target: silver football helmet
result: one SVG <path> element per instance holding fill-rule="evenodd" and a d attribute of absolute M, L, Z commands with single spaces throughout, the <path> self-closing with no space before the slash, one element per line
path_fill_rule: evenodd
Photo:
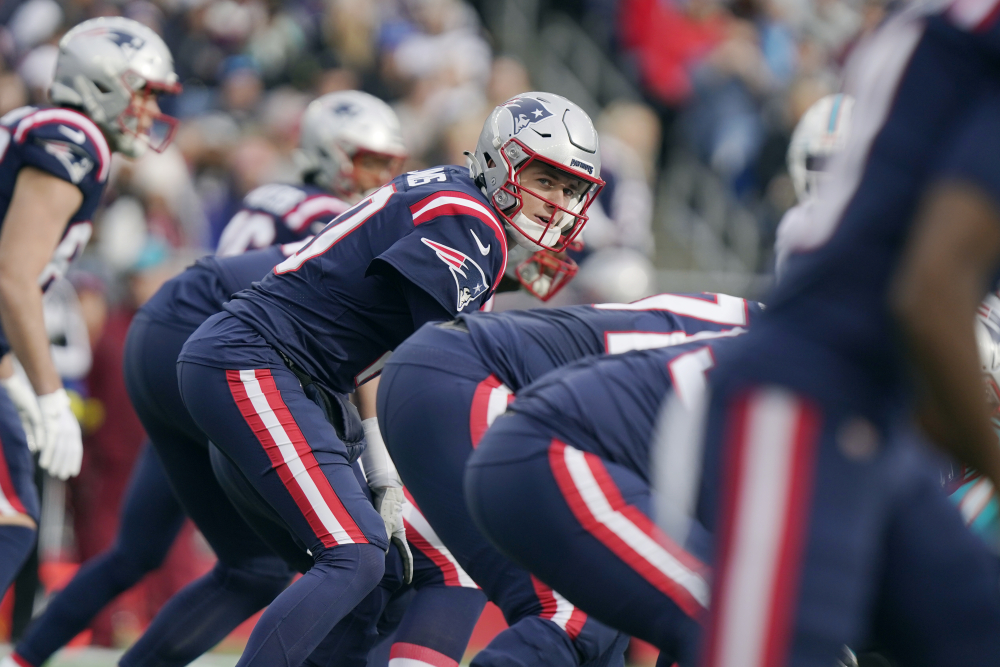
<path fill-rule="evenodd" d="M 79 108 L 103 130 L 113 150 L 136 158 L 144 153 L 147 146 L 158 152 L 163 151 L 173 138 L 177 123 L 175 119 L 149 109 L 149 98 L 162 93 L 178 93 L 181 89 L 169 49 L 160 37 L 148 27 L 136 21 L 121 17 L 100 17 L 82 22 L 67 32 L 60 41 L 55 74 L 49 93 L 52 103 Z"/>
<path fill-rule="evenodd" d="M 975 320 L 975 333 L 984 384 L 985 394 L 993 417 L 1000 417 L 1000 297 L 995 293 L 990 293 L 979 306 Z"/>
<path fill-rule="evenodd" d="M 803 114 L 792 135 L 787 155 L 787 164 L 798 199 L 801 202 L 813 195 L 829 166 L 830 160 L 845 147 L 854 107 L 854 98 L 844 94 L 834 94 L 823 97 L 816 102 Z"/>
<path fill-rule="evenodd" d="M 495 108 L 485 122 L 474 153 L 469 155 L 471 175 L 503 218 L 516 243 L 532 250 L 546 249 L 560 251 L 573 242 L 588 219 L 586 212 L 604 185 L 600 177 L 600 160 L 598 134 L 590 118 L 578 105 L 559 95 L 530 91 L 512 98 Z M 570 206 L 561 206 L 521 184 L 519 179 L 524 170 L 535 161 L 543 162 L 585 183 L 586 187 L 573 198 Z M 521 213 L 524 204 L 521 192 L 525 191 L 557 210 L 544 224 Z"/>
<path fill-rule="evenodd" d="M 297 158 L 303 179 L 329 190 L 346 201 L 353 203 L 363 197 L 354 178 L 354 160 L 366 153 L 393 157 L 390 169 L 392 177 L 399 174 L 407 152 L 396 113 L 384 102 L 368 93 L 353 90 L 330 93 L 315 100 L 307 107 L 301 123 L 300 146 Z"/>

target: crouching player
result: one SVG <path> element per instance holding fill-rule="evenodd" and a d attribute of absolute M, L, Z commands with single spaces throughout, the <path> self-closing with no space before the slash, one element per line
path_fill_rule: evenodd
<path fill-rule="evenodd" d="M 549 373 L 521 391 L 506 413 L 496 420 L 470 458 L 464 481 L 469 512 L 478 527 L 500 550 L 591 616 L 661 648 L 660 665 L 694 665 L 701 620 L 709 601 L 708 541 L 697 525 L 685 527 L 683 544 L 672 539 L 653 525 L 648 456 L 660 407 L 671 389 L 684 401 L 697 401 L 704 394 L 705 374 L 713 367 L 715 354 L 744 330 L 738 329 L 721 338 L 611 356 L 588 358 Z"/>
<path fill-rule="evenodd" d="M 113 548 L 88 563 L 32 624 L 12 655 L 30 665 L 40 665 L 84 628 L 98 611 L 163 561 L 183 521 L 184 512 L 170 487 L 169 476 L 186 509 L 207 536 L 216 534 L 204 522 L 240 526 L 226 500 L 204 501 L 217 485 L 206 478 L 211 473 L 205 440 L 191 424 L 177 392 L 174 368 L 181 344 L 207 317 L 218 312 L 231 295 L 260 279 L 287 255 L 276 249 L 248 259 L 218 262 L 206 258 L 164 287 L 133 321 L 127 365 L 130 387 L 143 386 L 143 372 L 157 376 L 157 381 L 131 397 L 149 434 L 157 433 L 153 451 L 146 447 L 136 464 L 123 507 L 119 533 Z M 397 118 L 383 101 L 356 90 L 326 94 L 309 105 L 303 118 L 299 154 L 303 185 L 269 184 L 253 190 L 225 230 L 218 254 L 235 256 L 251 248 L 301 241 L 361 198 L 362 194 L 391 180 L 404 152 Z M 280 563 L 273 577 L 244 572 L 243 560 L 262 545 L 251 534 L 249 552 L 242 556 L 239 547 L 226 548 L 217 536 L 208 538 L 221 558 L 213 572 L 189 593 L 209 600 L 208 585 L 218 597 L 216 623 L 201 626 L 189 609 L 172 621 L 170 613 L 159 616 L 135 655 L 155 645 L 157 653 L 188 661 L 208 649 L 237 623 L 267 603 L 288 581 Z M 175 643 L 163 636 L 169 626 L 184 634 L 184 649 L 175 655 Z M 182 462 L 165 474 L 159 459 Z M 207 514 L 206 504 L 217 503 L 224 508 Z M 200 483 L 188 484 L 186 475 L 194 476 Z"/>
<path fill-rule="evenodd" d="M 14 352 L 25 370 L 31 386 L 12 378 L 13 367 L 8 357 L 0 367 L 5 389 L 0 395 L 0 589 L 5 591 L 33 546 L 39 509 L 28 442 L 40 452 L 40 466 L 62 480 L 77 475 L 81 467 L 82 449 L 80 429 L 51 358 L 43 319 L 42 292 L 54 278 L 62 274 L 91 237 L 91 218 L 100 201 L 110 171 L 112 150 L 135 158 L 148 147 L 161 151 L 170 141 L 175 121 L 159 114 L 157 95 L 180 90 L 169 49 L 155 33 L 137 22 L 122 18 L 100 18 L 78 24 L 61 39 L 50 97 L 56 107 L 21 107 L 0 118 L 0 321 L 3 327 L 0 353 Z"/>
<path fill-rule="evenodd" d="M 510 627 L 474 658 L 473 665 L 507 664 L 512 657 L 525 665 L 573 665 L 592 661 L 608 651 L 616 634 L 587 615 L 497 551 L 479 531 L 466 511 L 461 482 L 466 462 L 494 419 L 503 413 L 515 392 L 553 369 L 585 357 L 674 344 L 691 337 L 709 337 L 748 326 L 760 312 L 760 305 L 725 295 L 685 295 L 663 294 L 632 303 L 465 315 L 450 323 L 426 326 L 401 345 L 387 363 L 380 382 L 378 412 L 383 435 L 410 493 L 435 531 L 460 564 L 504 613 Z"/>
<path fill-rule="evenodd" d="M 244 514 L 258 517 L 311 556 L 310 570 L 275 599 L 256 626 L 238 665 L 303 664 L 328 633 L 381 579 L 389 538 L 402 538 L 401 489 L 385 488 L 377 500 L 392 524 L 389 531 L 361 489 L 349 465 L 360 449 L 347 435 L 363 427 L 347 414 L 339 434 L 318 401 L 336 409 L 337 398 L 376 376 L 392 350 L 422 324 L 480 308 L 494 291 L 506 265 L 507 240 L 500 209 L 521 208 L 533 216 L 513 225 L 519 242 L 560 249 L 571 243 L 586 221 L 585 212 L 603 183 L 596 177 L 597 135 L 588 116 L 568 100 L 541 92 L 516 97 L 494 110 L 487 122 L 504 134 L 487 165 L 499 159 L 498 147 L 523 156 L 520 173 L 505 173 L 501 183 L 513 182 L 502 200 L 489 191 L 482 173 L 446 166 L 400 176 L 344 214 L 252 288 L 239 293 L 189 338 L 178 360 L 178 378 L 185 405 L 215 447 L 214 470 Z M 530 207 L 521 202 L 516 183 L 535 178 L 551 186 L 549 204 Z M 529 127 L 550 137 L 543 151 L 527 151 L 517 140 Z M 380 473 L 366 466 L 367 476 Z"/>

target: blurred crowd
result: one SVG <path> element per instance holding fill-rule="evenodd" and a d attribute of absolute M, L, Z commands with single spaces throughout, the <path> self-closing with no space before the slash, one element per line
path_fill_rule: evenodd
<path fill-rule="evenodd" d="M 533 86 L 529 69 L 517 54 L 498 53 L 482 19 L 487 0 L 6 0 L 0 2 L 0 115 L 23 105 L 45 103 L 60 36 L 71 26 L 89 17 L 119 14 L 143 22 L 161 34 L 174 54 L 184 92 L 161 102 L 164 111 L 182 120 L 173 146 L 132 163 L 117 155 L 91 246 L 69 277 L 78 296 L 52 308 L 53 343 L 64 347 L 76 340 L 76 352 L 65 354 L 64 374 L 76 381 L 81 419 L 88 434 L 83 472 L 69 493 L 76 536 L 63 539 L 62 560 L 83 559 L 105 548 L 114 535 L 118 504 L 143 435 L 129 410 L 120 373 L 121 349 L 131 314 L 165 281 L 197 256 L 213 251 L 223 228 L 250 190 L 267 182 L 297 180 L 295 161 L 299 118 L 310 100 L 325 93 L 356 87 L 386 99 L 399 115 L 410 154 L 405 170 L 445 163 L 466 164 L 463 151 L 473 149 L 485 116 L 493 106 Z M 595 119 L 601 134 L 605 187 L 583 236 L 587 248 L 579 279 L 555 303 L 578 300 L 631 300 L 654 292 L 655 184 L 674 150 L 689 151 L 723 179 L 736 199 L 766 203 L 776 218 L 795 198 L 784 168 L 784 155 L 794 122 L 813 101 L 838 87 L 840 63 L 860 35 L 880 20 L 883 0 L 553 0 L 540 3 L 541 11 L 560 11 L 579 19 L 642 93 L 642 99 L 613 101 Z M 157 600 L 201 571 L 179 565 L 179 571 Z M 95 638 L 103 644 L 117 641 L 110 615 Z M 189 556 L 208 551 L 192 537 L 179 547 Z M 74 309 L 82 324 L 67 326 L 64 308 Z"/>

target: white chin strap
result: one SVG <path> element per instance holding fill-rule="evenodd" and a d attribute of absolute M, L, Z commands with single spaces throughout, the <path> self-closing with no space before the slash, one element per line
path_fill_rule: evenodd
<path fill-rule="evenodd" d="M 119 130 L 114 139 L 114 150 L 126 156 L 134 159 L 141 157 L 146 153 L 148 146 L 147 142 L 134 135 Z"/>
<path fill-rule="evenodd" d="M 550 247 L 554 246 L 559 242 L 560 234 L 560 229 L 554 225 L 546 230 L 544 226 L 519 212 L 514 219 L 516 225 L 536 239 L 540 238 L 541 242 Z M 545 249 L 538 242 L 528 237 L 512 225 L 506 223 L 507 230 L 518 245 L 533 251 Z"/>

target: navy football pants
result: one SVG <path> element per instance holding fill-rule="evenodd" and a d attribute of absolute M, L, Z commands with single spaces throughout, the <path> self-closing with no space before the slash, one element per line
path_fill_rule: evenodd
<path fill-rule="evenodd" d="M 190 327 L 178 327 L 153 320 L 140 313 L 133 320 L 126 342 L 124 365 L 129 396 L 184 511 L 193 519 L 219 559 L 213 570 L 180 591 L 163 607 L 145 633 L 120 661 L 123 667 L 184 665 L 214 646 L 240 623 L 271 602 L 285 588 L 292 574 L 286 563 L 271 550 L 242 519 L 215 479 L 209 458 L 207 438 L 194 423 L 180 397 L 176 379 L 176 359 L 190 332 Z"/>
<path fill-rule="evenodd" d="M 467 334 L 427 326 L 398 348 L 383 371 L 378 398 L 379 422 L 388 448 L 409 490 L 431 526 L 462 567 L 503 612 L 510 627 L 474 658 L 473 665 L 575 665 L 600 659 L 613 649 L 617 633 L 592 619 L 496 550 L 477 529 L 466 509 L 462 487 L 465 463 L 493 417 L 503 412 L 511 394 L 478 360 Z"/>
<path fill-rule="evenodd" d="M 7 393 L 0 388 L 0 467 L 0 516 L 26 515 L 38 523 L 40 510 L 38 493 L 34 483 L 34 464 L 17 411 Z M 18 525 L 0 525 L 0 591 L 6 591 L 29 556 L 35 544 L 36 529 Z"/>
<path fill-rule="evenodd" d="M 222 369 L 186 362 L 178 363 L 177 375 L 184 402 L 196 422 L 245 483 L 239 489 L 238 476 L 231 475 L 226 489 L 245 514 L 256 514 L 260 521 L 272 520 L 275 549 L 284 552 L 279 543 L 291 540 L 302 550 L 308 550 L 313 562 L 308 572 L 275 599 L 256 626 L 238 665 L 301 666 L 340 620 L 369 595 L 383 577 L 387 540 L 383 522 L 363 491 L 349 464 L 347 450 L 320 408 L 306 396 L 299 382 L 274 351 L 270 368 Z M 215 455 L 217 475 L 224 462 Z"/>
<path fill-rule="evenodd" d="M 910 427 L 904 401 L 895 399 L 846 361 L 788 338 L 753 339 L 753 332 L 731 358 L 721 360 L 712 382 L 712 399 L 707 418 L 703 487 L 698 505 L 701 521 L 716 534 L 717 544 L 706 665 L 824 667 L 830 664 L 843 644 L 857 646 L 872 638 L 897 658 L 901 666 L 984 667 L 1000 663 L 1000 568 L 979 539 L 966 529 L 956 508 L 946 498 L 940 484 L 939 463 L 928 454 Z"/>
<path fill-rule="evenodd" d="M 161 565 L 183 524 L 184 514 L 171 489 L 154 450 L 146 442 L 134 468 L 122 506 L 119 531 L 115 542 L 109 550 L 85 563 L 65 588 L 49 601 L 43 614 L 32 621 L 25 635 L 16 647 L 15 652 L 26 664 L 39 666 L 87 627 L 94 616 L 117 596 L 137 583 L 143 576 Z"/>
<path fill-rule="evenodd" d="M 465 493 L 470 513 L 479 528 L 501 551 L 595 618 L 657 646 L 680 665 L 694 665 L 700 631 L 699 623 L 707 608 L 709 589 L 708 567 L 667 538 L 650 520 L 651 491 L 647 482 L 635 471 L 555 438 L 552 429 L 530 417 L 509 412 L 495 421 L 470 459 L 465 474 Z"/>

